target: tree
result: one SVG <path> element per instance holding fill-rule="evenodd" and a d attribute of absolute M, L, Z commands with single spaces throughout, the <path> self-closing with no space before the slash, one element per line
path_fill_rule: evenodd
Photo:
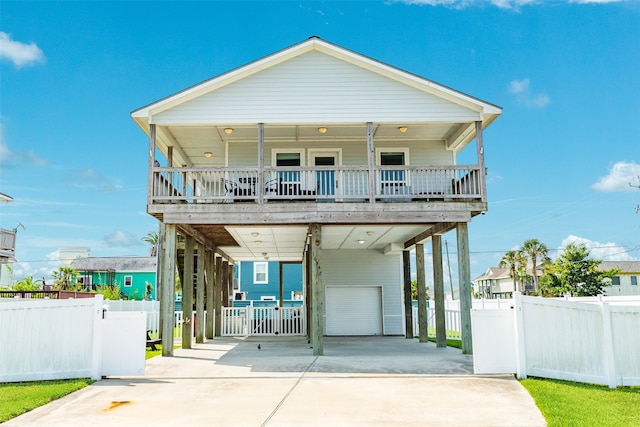
<path fill-rule="evenodd" d="M 549 262 L 548 251 L 549 253 L 548 247 L 537 239 L 533 238 L 528 240 L 524 242 L 521 250 L 525 256 L 531 259 L 532 264 L 532 268 L 534 287 L 534 291 L 537 291 L 539 288 L 538 282 L 537 267 L 537 261 L 540 260 L 544 264 Z"/>
<path fill-rule="evenodd" d="M 42 286 L 43 280 L 36 280 L 31 276 L 22 279 L 18 281 L 12 286 L 12 290 L 21 291 L 31 291 L 40 290 Z"/>
<path fill-rule="evenodd" d="M 159 241 L 159 237 L 158 233 L 154 231 L 149 231 L 145 236 L 141 238 L 141 240 L 151 245 L 150 252 L 150 256 L 153 257 L 157 255 Z"/>
<path fill-rule="evenodd" d="M 570 243 L 565 247 L 562 255 L 551 265 L 545 268 L 545 273 L 541 280 L 541 290 L 545 296 L 561 296 L 569 292 L 572 296 L 594 296 L 605 293 L 603 289 L 607 285 L 606 280 L 616 275 L 619 271 L 615 269 L 604 271 L 598 268 L 602 261 L 589 258 L 589 251 L 585 244 L 576 244 Z"/>
<path fill-rule="evenodd" d="M 499 268 L 508 268 L 510 272 L 510 275 L 513 279 L 513 290 L 514 292 L 518 291 L 517 280 L 518 278 L 517 269 L 521 256 L 520 252 L 515 250 L 510 250 L 505 253 L 499 264 Z"/>
<path fill-rule="evenodd" d="M 417 300 L 418 298 L 418 287 L 417 280 L 412 280 L 411 283 L 411 296 L 412 300 Z M 425 286 L 425 291 L 429 291 L 429 286 Z M 426 299 L 429 300 L 429 295 L 427 292 L 426 297 Z"/>
<path fill-rule="evenodd" d="M 59 290 L 69 290 L 74 291 L 82 289 L 82 284 L 77 282 L 78 273 L 76 269 L 72 267 L 68 266 L 63 266 L 52 272 L 52 276 L 54 280 L 54 289 Z"/>

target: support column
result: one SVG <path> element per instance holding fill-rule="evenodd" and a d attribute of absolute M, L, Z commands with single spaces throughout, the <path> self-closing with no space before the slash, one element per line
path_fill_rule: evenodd
<path fill-rule="evenodd" d="M 214 333 L 214 321 L 215 317 L 214 300 L 214 274 L 215 254 L 211 251 L 206 251 L 205 277 L 206 285 L 206 314 L 205 335 L 206 339 L 213 339 Z"/>
<path fill-rule="evenodd" d="M 162 356 L 169 357 L 173 356 L 174 305 L 175 282 L 176 270 L 176 226 L 173 224 L 165 224 L 161 224 L 163 240 L 162 239 L 161 274 L 162 281 L 161 288 L 161 318 L 163 319 L 162 328 Z"/>
<path fill-rule="evenodd" d="M 193 281 L 194 271 L 194 240 L 192 236 L 185 236 L 184 261 L 184 270 L 182 284 L 182 318 L 183 322 L 182 327 L 182 349 L 190 349 L 192 340 L 193 330 L 193 291 L 194 285 Z"/>
<path fill-rule="evenodd" d="M 279 307 L 283 307 L 284 297 L 284 293 L 283 272 L 283 263 L 279 261 Z"/>
<path fill-rule="evenodd" d="M 443 261 L 442 246 L 442 239 L 441 235 L 432 235 L 432 254 L 434 290 L 435 308 L 436 345 L 438 347 L 446 347 L 446 323 L 445 318 L 444 295 Z"/>
<path fill-rule="evenodd" d="M 265 192 L 264 169 L 264 123 L 258 123 L 258 172 L 257 189 L 258 203 L 263 205 L 264 201 Z"/>
<path fill-rule="evenodd" d="M 468 223 L 457 223 L 456 227 L 458 260 L 458 267 L 460 302 L 461 327 L 462 349 L 462 354 L 472 354 L 472 341 L 471 318 L 470 312 L 472 304 L 471 299 L 471 287 L 469 247 L 468 234 Z"/>
<path fill-rule="evenodd" d="M 197 270 L 196 291 L 196 343 L 203 343 L 204 339 L 205 311 L 204 307 L 205 291 L 205 262 L 206 258 L 204 246 L 201 242 L 197 246 Z"/>
<path fill-rule="evenodd" d="M 369 121 L 367 124 L 367 147 L 368 169 L 368 182 L 369 200 L 371 204 L 375 203 L 375 194 L 376 188 L 375 181 L 375 156 L 373 134 L 373 124 Z"/>
<path fill-rule="evenodd" d="M 229 263 L 227 260 L 223 260 L 222 269 L 222 307 L 228 307 L 229 303 Z"/>
<path fill-rule="evenodd" d="M 215 322 L 215 336 L 221 336 L 221 323 L 222 301 L 222 283 L 223 279 L 222 262 L 222 257 L 216 257 L 215 264 L 214 298 Z"/>
<path fill-rule="evenodd" d="M 306 321 L 306 331 L 307 337 L 310 343 L 311 337 L 311 322 L 313 310 L 313 303 L 311 281 L 311 255 L 310 244 L 304 254 L 305 258 L 304 270 L 305 274 L 304 282 L 305 290 Z"/>
<path fill-rule="evenodd" d="M 229 307 L 233 307 L 234 295 L 234 285 L 233 281 L 234 277 L 234 264 L 229 263 L 231 264 L 228 264 L 228 293 L 227 306 Z"/>
<path fill-rule="evenodd" d="M 159 222 L 158 241 L 156 273 L 156 296 L 159 301 L 160 306 L 159 319 L 159 338 L 162 339 L 163 335 L 163 326 L 165 313 L 162 309 L 162 302 L 163 296 L 162 285 L 164 282 L 162 269 L 164 264 L 165 254 L 163 249 L 164 241 L 164 224 Z M 171 319 L 175 315 L 171 312 Z M 171 295 L 171 301 L 175 298 Z M 170 321 L 173 325 L 173 320 Z M 173 338 L 173 331 L 171 335 Z"/>
<path fill-rule="evenodd" d="M 482 121 L 475 121 L 476 138 L 476 142 L 478 165 L 480 168 L 479 184 L 482 192 L 482 201 L 485 202 L 487 201 L 486 194 L 486 174 L 484 157 L 483 134 Z"/>
<path fill-rule="evenodd" d="M 320 224 L 312 224 L 310 228 L 312 232 L 310 249 L 311 251 L 311 276 L 312 298 L 311 340 L 311 344 L 313 348 L 313 355 L 323 355 L 323 334 L 324 290 L 322 279 L 321 262 L 322 255 L 321 246 L 321 228 Z"/>
<path fill-rule="evenodd" d="M 410 259 L 410 251 L 406 250 L 403 253 L 403 263 L 404 285 L 403 289 L 404 293 L 405 326 L 405 338 L 410 339 L 414 338 L 413 323 L 413 315 L 411 291 L 411 282 Z"/>
<path fill-rule="evenodd" d="M 416 244 L 415 250 L 416 254 L 417 285 L 418 289 L 418 328 L 419 342 L 424 343 L 428 342 L 427 306 L 426 305 L 427 299 L 425 274 L 424 253 L 424 248 L 423 244 Z"/>

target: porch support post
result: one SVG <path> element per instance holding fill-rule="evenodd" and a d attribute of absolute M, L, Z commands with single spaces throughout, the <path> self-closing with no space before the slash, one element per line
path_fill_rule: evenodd
<path fill-rule="evenodd" d="M 193 291 L 194 285 L 193 281 L 194 269 L 194 240 L 192 236 L 185 236 L 184 261 L 184 271 L 182 281 L 182 318 L 183 322 L 182 329 L 182 349 L 190 349 L 192 340 L 193 330 Z"/>
<path fill-rule="evenodd" d="M 205 309 L 204 311 L 205 281 L 205 264 L 206 258 L 204 246 L 202 243 L 198 243 L 197 248 L 197 262 L 196 299 L 196 343 L 204 343 L 204 329 L 205 321 L 204 317 Z"/>
<path fill-rule="evenodd" d="M 442 249 L 442 236 L 438 234 L 432 236 L 432 254 L 434 290 L 435 308 L 436 345 L 438 347 L 446 347 L 446 326 L 444 300 L 444 283 Z"/>
<path fill-rule="evenodd" d="M 164 294 L 162 289 L 164 281 L 163 276 L 163 267 L 165 262 L 164 239 L 165 228 L 163 223 L 159 223 L 157 256 L 156 275 L 156 296 L 159 301 L 160 306 L 159 319 L 159 338 L 162 339 L 163 335 L 163 323 L 165 319 L 165 314 L 162 308 Z M 172 320 L 175 314 L 171 313 L 170 312 Z M 172 293 L 171 300 L 173 301 L 174 297 Z M 173 337 L 173 331 L 171 335 Z"/>
<path fill-rule="evenodd" d="M 283 271 L 283 263 L 279 261 L 279 307 L 283 307 L 284 295 Z"/>
<path fill-rule="evenodd" d="M 234 264 L 229 263 L 228 266 L 228 293 L 227 306 L 229 307 L 233 307 L 234 295 L 234 285 L 233 281 L 234 277 Z"/>
<path fill-rule="evenodd" d="M 425 273 L 424 252 L 424 248 L 423 244 L 416 244 L 415 248 L 416 254 L 417 285 L 418 289 L 418 316 L 419 342 L 424 343 L 428 342 L 427 305 L 426 307 L 427 299 Z"/>
<path fill-rule="evenodd" d="M 404 249 L 403 256 L 404 292 L 405 327 L 405 338 L 410 339 L 414 338 L 413 324 L 411 288 L 410 251 Z"/>
<path fill-rule="evenodd" d="M 476 142 L 478 165 L 480 169 L 479 183 L 483 202 L 487 202 L 486 193 L 486 174 L 484 157 L 483 134 L 482 121 L 475 121 L 476 137 Z"/>
<path fill-rule="evenodd" d="M 206 339 L 213 339 L 214 333 L 215 306 L 214 301 L 214 273 L 215 253 L 212 251 L 206 251 L 206 262 L 205 266 L 206 282 L 206 314 L 205 335 Z"/>
<path fill-rule="evenodd" d="M 471 294 L 470 260 L 469 253 L 468 228 L 468 224 L 464 222 L 456 224 L 458 261 L 458 267 L 460 302 L 461 328 L 462 350 L 462 354 L 472 354 L 472 341 L 471 318 L 470 311 L 472 307 Z"/>
<path fill-rule="evenodd" d="M 156 124 L 149 124 L 149 147 L 148 168 L 149 172 L 148 179 L 148 187 L 147 204 L 150 205 L 152 204 L 154 189 L 154 179 L 155 175 L 154 171 L 155 163 L 155 155 L 156 133 Z"/>
<path fill-rule="evenodd" d="M 258 198 L 258 203 L 263 205 L 265 192 L 264 183 L 264 123 L 259 123 L 258 126 L 258 180 L 257 182 L 258 186 L 258 190 L 257 194 Z"/>
<path fill-rule="evenodd" d="M 228 307 L 229 297 L 229 264 L 228 260 L 223 260 L 222 271 L 222 307 Z"/>
<path fill-rule="evenodd" d="M 162 223 L 161 228 L 163 237 L 161 248 L 162 252 L 161 263 L 161 276 L 162 280 L 161 289 L 161 318 L 163 319 L 162 328 L 162 356 L 169 357 L 173 357 L 174 315 L 174 304 L 176 261 L 176 226 L 173 224 L 167 224 Z"/>
<path fill-rule="evenodd" d="M 322 279 L 321 262 L 322 256 L 321 243 L 321 225 L 316 223 L 311 225 L 311 243 L 310 247 L 311 255 L 311 276 L 312 298 L 311 340 L 311 344 L 313 348 L 313 355 L 323 355 L 323 323 L 324 289 Z"/>
<path fill-rule="evenodd" d="M 310 343 L 311 337 L 311 322 L 313 310 L 313 299 L 311 283 L 311 275 L 312 277 L 311 268 L 311 245 L 309 244 L 305 253 L 305 263 L 304 267 L 305 271 L 305 293 L 306 317 L 306 333 Z"/>
<path fill-rule="evenodd" d="M 214 295 L 215 325 L 215 336 L 221 336 L 221 322 L 222 300 L 222 280 L 223 276 L 222 267 L 222 257 L 216 257 L 215 272 L 214 291 Z"/>
<path fill-rule="evenodd" d="M 371 204 L 375 203 L 375 175 L 374 171 L 375 165 L 375 157 L 373 135 L 373 126 L 372 122 L 367 122 L 367 146 L 368 168 L 368 180 L 369 200 Z"/>

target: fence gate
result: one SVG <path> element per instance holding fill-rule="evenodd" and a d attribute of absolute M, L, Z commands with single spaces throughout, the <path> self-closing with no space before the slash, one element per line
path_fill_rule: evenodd
<path fill-rule="evenodd" d="M 221 334 L 224 336 L 242 336 L 265 335 L 277 336 L 278 335 L 304 335 L 306 331 L 305 314 L 304 307 L 249 307 L 240 308 L 228 307 L 223 307 L 222 315 Z"/>

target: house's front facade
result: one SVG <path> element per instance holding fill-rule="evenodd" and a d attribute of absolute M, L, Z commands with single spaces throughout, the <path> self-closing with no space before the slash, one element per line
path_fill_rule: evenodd
<path fill-rule="evenodd" d="M 487 211 L 483 130 L 502 113 L 499 107 L 313 37 L 308 40 L 207 81 L 132 112 L 132 118 L 149 137 L 148 213 L 161 220 L 161 286 L 171 288 L 178 253 L 184 253 L 185 281 L 197 272 L 195 282 L 206 283 L 206 295 L 194 295 L 196 305 L 211 304 L 213 309 L 227 304 L 233 281 L 232 266 L 242 261 L 270 260 L 302 263 L 309 332 L 315 354 L 322 354 L 323 335 L 410 334 L 410 250 L 417 250 L 418 283 L 425 283 L 423 245 L 431 239 L 434 256 L 435 303 L 443 299 L 441 234 L 456 230 L 461 294 L 470 296 L 468 225 L 472 218 Z M 470 317 L 463 313 L 463 351 L 470 352 Z M 477 161 L 473 164 L 458 165 L 457 156 L 466 147 Z M 209 338 L 219 333 L 210 325 L 198 325 Z M 444 307 L 436 325 L 444 336 Z M 419 335 L 426 340 L 426 307 Z M 168 317 L 170 302 L 162 303 Z M 463 311 L 472 304 L 464 300 Z"/>
<path fill-rule="evenodd" d="M 298 262 L 289 263 L 264 260 L 262 261 L 240 261 L 236 267 L 237 283 L 234 305 L 238 306 L 238 301 L 303 301 L 303 279 L 302 264 Z"/>
<path fill-rule="evenodd" d="M 612 277 L 611 284 L 604 288 L 605 295 L 610 296 L 627 296 L 640 295 L 640 261 L 603 261 L 599 266 L 599 270 L 607 271 L 613 269 L 617 269 L 619 273 Z"/>
<path fill-rule="evenodd" d="M 479 298 L 510 298 L 513 296 L 514 288 L 514 282 L 511 276 L 508 268 L 500 268 L 490 267 L 484 274 L 474 279 L 474 294 Z"/>
<path fill-rule="evenodd" d="M 156 300 L 156 278 L 157 262 L 156 257 L 79 257 L 72 261 L 71 266 L 77 270 L 79 279 L 88 290 L 95 290 L 100 286 L 118 286 L 123 297 L 138 300 L 147 299 Z"/>

